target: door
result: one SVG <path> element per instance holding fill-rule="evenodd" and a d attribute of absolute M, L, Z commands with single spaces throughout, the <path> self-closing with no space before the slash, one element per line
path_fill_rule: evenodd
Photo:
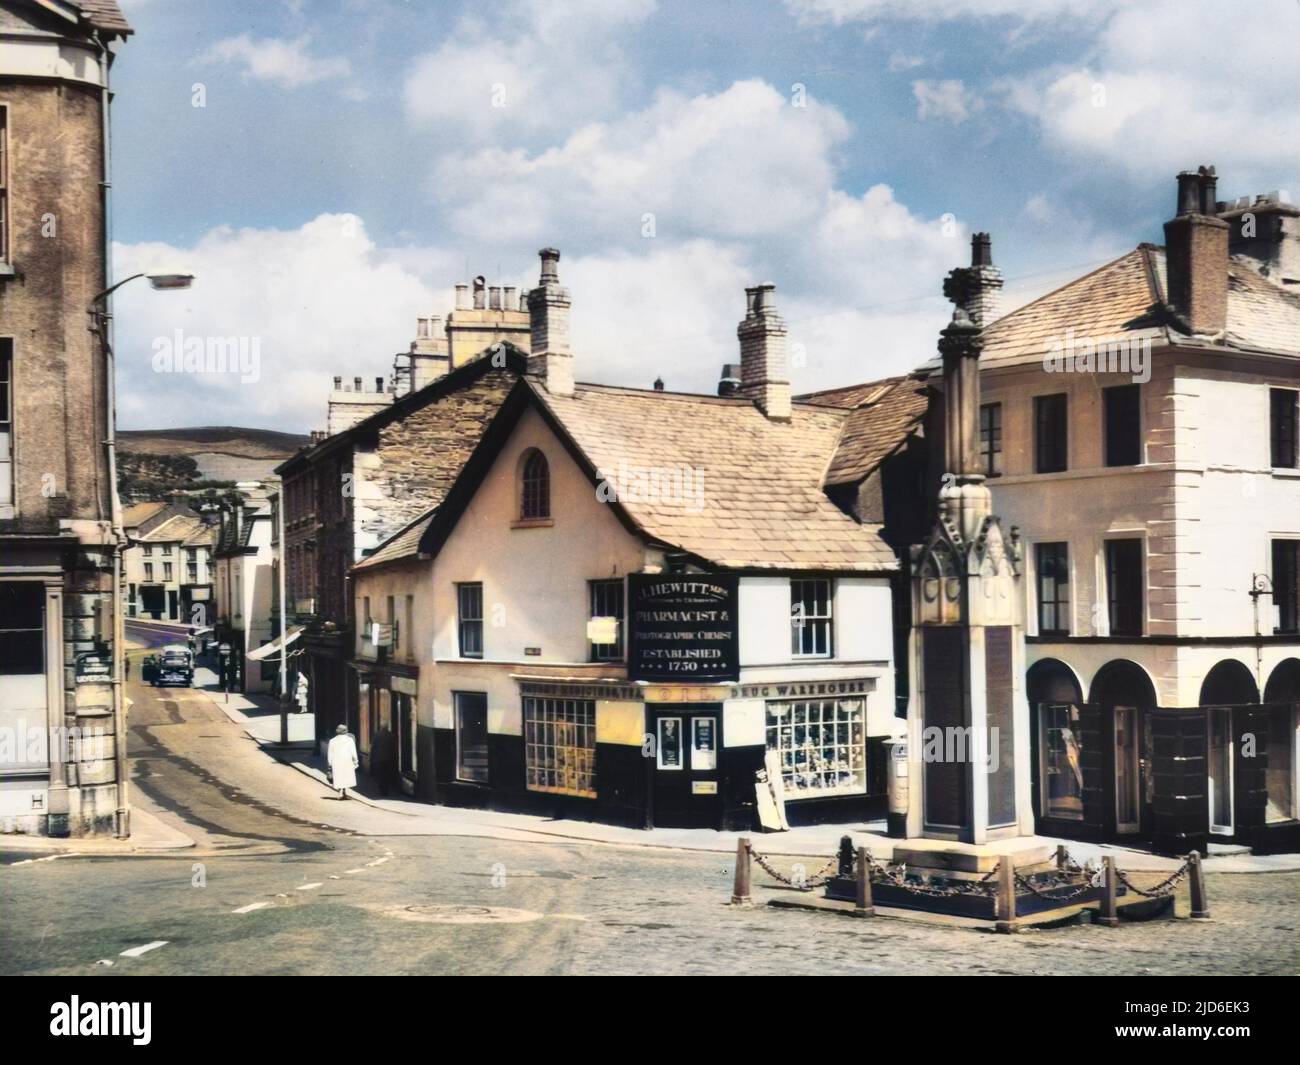
<path fill-rule="evenodd" d="M 1138 833 L 1141 828 L 1141 808 L 1143 800 L 1143 779 L 1138 717 L 1139 713 L 1136 707 L 1115 706 L 1114 712 L 1116 824 L 1118 833 Z"/>
<path fill-rule="evenodd" d="M 721 707 L 715 703 L 706 705 L 658 708 L 651 711 L 653 735 L 655 739 L 654 785 L 654 823 L 656 827 L 721 827 Z"/>
<path fill-rule="evenodd" d="M 1218 834 L 1232 834 L 1234 822 L 1233 813 L 1233 756 L 1232 711 L 1225 707 L 1207 708 L 1208 750 L 1207 771 L 1208 777 L 1209 819 L 1210 832 Z"/>
<path fill-rule="evenodd" d="M 167 590 L 168 604 L 168 617 L 172 620 L 182 620 L 178 611 L 179 600 L 177 590 Z"/>

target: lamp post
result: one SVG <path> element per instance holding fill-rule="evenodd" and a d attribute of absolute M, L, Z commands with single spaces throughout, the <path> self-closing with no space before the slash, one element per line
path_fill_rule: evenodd
<path fill-rule="evenodd" d="M 111 525 L 113 545 L 112 608 L 113 678 L 112 682 L 115 744 L 115 774 L 117 798 L 115 817 L 115 835 L 119 838 L 130 838 L 130 818 L 128 801 L 126 716 L 124 693 L 124 653 L 125 637 L 122 594 L 122 557 L 125 541 L 117 479 L 115 440 L 116 399 L 114 358 L 111 335 L 113 318 L 109 306 L 109 299 L 116 290 L 139 277 L 147 277 L 155 290 L 188 289 L 194 276 L 186 273 L 140 272 L 119 281 L 93 296 L 87 310 L 90 320 L 89 331 L 99 336 L 104 351 L 106 400 L 106 430 L 104 443 L 108 468 Z M 104 269 L 108 273 L 107 220 L 105 234 Z M 107 183 L 107 158 L 105 167 Z"/>
<path fill-rule="evenodd" d="M 224 693 L 224 702 L 228 703 L 229 685 L 229 669 L 231 653 L 231 645 L 227 642 L 223 641 L 219 646 L 218 651 L 221 667 L 222 688 Z"/>

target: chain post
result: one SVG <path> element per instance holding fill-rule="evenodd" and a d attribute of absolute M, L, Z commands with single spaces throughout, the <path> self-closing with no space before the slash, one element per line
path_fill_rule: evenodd
<path fill-rule="evenodd" d="M 1194 850 L 1188 856 L 1187 860 L 1190 874 L 1191 919 L 1208 920 L 1210 916 L 1206 891 L 1205 876 L 1199 852 Z"/>
<path fill-rule="evenodd" d="M 1108 855 L 1103 857 L 1103 868 L 1104 872 L 1102 905 L 1097 923 L 1109 927 L 1116 927 L 1119 923 L 1117 901 L 1118 880 L 1114 857 Z"/>
<path fill-rule="evenodd" d="M 1010 855 L 1003 855 L 997 868 L 998 878 L 998 888 L 996 902 L 997 914 L 996 931 L 1000 933 L 1013 933 L 1018 930 L 1015 923 L 1016 909 L 1016 890 L 1014 865 Z"/>
<path fill-rule="evenodd" d="M 868 853 L 865 847 L 859 847 L 856 854 L 856 904 L 853 916 L 860 917 L 868 917 L 876 915 L 873 903 L 870 874 L 871 870 Z"/>
<path fill-rule="evenodd" d="M 1057 845 L 1055 857 L 1056 865 L 1057 870 L 1063 873 L 1067 870 L 1068 864 L 1068 851 L 1065 845 Z"/>
<path fill-rule="evenodd" d="M 737 906 L 753 906 L 753 901 L 751 895 L 751 876 L 750 839 L 742 836 L 737 843 L 737 847 L 733 889 L 733 893 L 730 904 Z"/>

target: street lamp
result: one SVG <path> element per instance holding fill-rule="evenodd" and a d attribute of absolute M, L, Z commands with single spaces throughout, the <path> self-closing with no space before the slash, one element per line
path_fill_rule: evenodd
<path fill-rule="evenodd" d="M 230 643 L 222 641 L 218 648 L 218 652 L 221 664 L 221 669 L 222 685 L 224 693 L 224 701 L 228 703 L 229 685 L 230 678 L 229 673 L 230 658 L 232 649 Z"/>
<path fill-rule="evenodd" d="M 115 364 L 111 338 L 112 316 L 108 309 L 108 299 L 118 288 L 140 277 L 147 277 L 155 290 L 187 289 L 193 281 L 193 274 L 160 271 L 134 273 L 93 296 L 87 309 L 90 320 L 89 330 L 99 336 L 104 351 L 107 417 L 106 447 L 113 542 L 113 677 L 115 741 L 115 770 L 117 799 L 115 835 L 119 838 L 130 837 L 130 821 L 128 800 L 126 713 L 123 688 L 124 684 L 123 668 L 125 640 L 122 593 L 122 556 L 125 540 L 117 481 L 115 434 L 116 409 Z M 108 253 L 106 224 L 104 258 L 107 270 Z"/>

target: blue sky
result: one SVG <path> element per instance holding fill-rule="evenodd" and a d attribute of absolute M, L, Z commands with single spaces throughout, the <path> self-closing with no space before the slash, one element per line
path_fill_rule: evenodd
<path fill-rule="evenodd" d="M 966 260 L 971 229 L 991 230 L 1010 305 L 1037 295 L 1161 232 L 1173 205 L 1176 170 L 1214 162 L 1224 197 L 1299 187 L 1300 3 L 1256 3 L 1240 34 L 1228 32 L 1231 6 L 1191 1 L 1127 4 L 1112 0 L 716 0 L 507 0 L 492 5 L 389 0 L 124 0 L 136 32 L 115 63 L 114 216 L 117 270 L 185 265 L 200 278 L 188 294 L 125 290 L 117 306 L 123 427 L 238 423 L 301 431 L 322 425 L 329 378 L 384 373 L 413 336 L 416 314 L 446 313 L 452 284 L 479 273 L 505 284 L 535 284 L 537 247 L 561 247 L 561 277 L 572 290 L 579 378 L 644 387 L 660 375 L 676 390 L 712 390 L 721 363 L 734 359 L 745 284 L 771 280 L 790 326 L 796 389 L 808 390 L 898 373 L 928 358 L 949 309 L 939 294 L 943 273 Z M 180 330 L 188 336 L 253 336 L 261 356 L 257 381 L 152 372 L 153 343 Z"/>

